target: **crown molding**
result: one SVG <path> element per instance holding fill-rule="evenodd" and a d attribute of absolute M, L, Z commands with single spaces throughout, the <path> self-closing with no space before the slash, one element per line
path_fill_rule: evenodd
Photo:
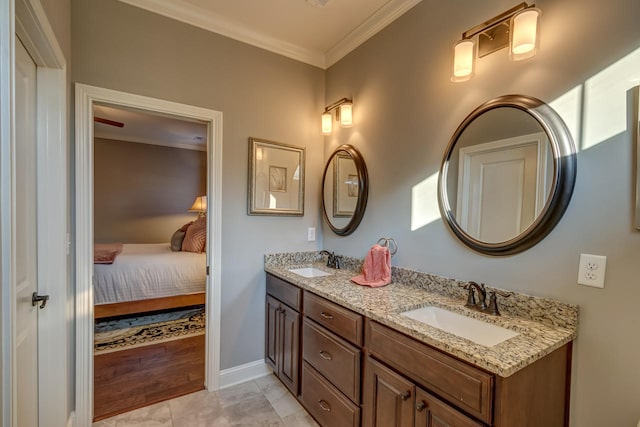
<path fill-rule="evenodd" d="M 394 21 L 417 4 L 422 0 L 391 0 L 372 15 L 337 44 L 326 52 L 324 56 L 325 68 L 332 66 L 341 59 Z"/>
<path fill-rule="evenodd" d="M 197 9 L 193 7 L 189 7 L 171 0 L 119 0 L 122 2 L 137 7 L 216 33 L 281 55 L 295 60 L 325 69 L 324 52 L 308 49 L 256 32 L 248 28 L 229 21 L 228 19 L 210 12 Z"/>
<path fill-rule="evenodd" d="M 306 48 L 265 35 L 233 22 L 217 14 L 194 7 L 185 7 L 185 4 L 171 0 L 120 0 L 121 2 L 189 24 L 275 53 L 308 64 L 325 69 L 337 62 L 421 1 L 422 0 L 391 0 L 368 18 L 341 41 L 326 52 Z"/>

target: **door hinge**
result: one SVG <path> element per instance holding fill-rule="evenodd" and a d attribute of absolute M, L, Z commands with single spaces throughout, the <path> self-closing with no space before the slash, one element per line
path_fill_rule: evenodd
<path fill-rule="evenodd" d="M 210 274 L 210 266 L 207 266 L 206 269 L 206 275 L 209 276 Z"/>

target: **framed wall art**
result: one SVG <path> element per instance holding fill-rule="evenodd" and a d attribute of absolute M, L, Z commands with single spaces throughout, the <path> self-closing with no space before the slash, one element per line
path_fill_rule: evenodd
<path fill-rule="evenodd" d="M 249 172 L 248 195 L 248 215 L 277 215 L 300 216 L 304 215 L 304 196 L 305 148 L 251 137 L 249 141 Z"/>

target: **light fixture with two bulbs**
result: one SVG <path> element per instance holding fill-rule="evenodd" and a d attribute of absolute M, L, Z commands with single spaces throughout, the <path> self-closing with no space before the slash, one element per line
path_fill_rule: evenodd
<path fill-rule="evenodd" d="M 332 132 L 333 118 L 332 111 L 336 110 L 336 119 L 340 124 L 341 127 L 350 127 L 353 123 L 353 99 L 343 98 L 326 107 L 322 115 L 322 135 L 330 135 Z"/>
<path fill-rule="evenodd" d="M 510 59 L 516 61 L 530 58 L 537 53 L 540 10 L 526 3 L 522 3 L 509 10 L 487 21 L 468 30 L 462 34 L 462 39 L 455 43 L 453 50 L 453 59 L 451 80 L 456 83 L 468 80 L 475 74 L 476 62 L 476 57 L 481 58 L 508 46 Z"/>

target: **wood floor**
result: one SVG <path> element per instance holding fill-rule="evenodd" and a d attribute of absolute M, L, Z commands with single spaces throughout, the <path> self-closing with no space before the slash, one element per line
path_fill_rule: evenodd
<path fill-rule="evenodd" d="M 172 341 L 94 356 L 94 421 L 96 421 L 138 408 L 204 389 L 205 357 L 205 336 L 201 335 Z"/>

